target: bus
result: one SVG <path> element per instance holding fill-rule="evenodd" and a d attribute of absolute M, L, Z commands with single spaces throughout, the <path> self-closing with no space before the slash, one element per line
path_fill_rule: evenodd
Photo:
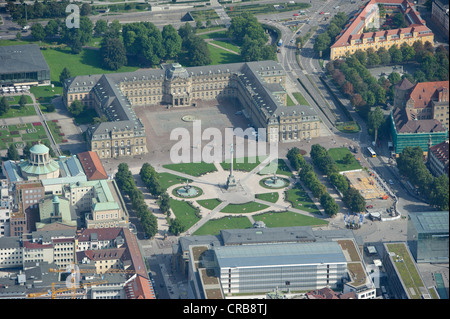
<path fill-rule="evenodd" d="M 368 147 L 367 149 L 371 156 L 372 157 L 376 157 L 376 153 L 374 151 L 371 147 Z"/>

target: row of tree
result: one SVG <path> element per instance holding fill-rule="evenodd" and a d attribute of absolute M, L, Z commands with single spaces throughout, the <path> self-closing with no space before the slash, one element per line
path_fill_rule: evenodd
<path fill-rule="evenodd" d="M 344 12 L 338 12 L 331 20 L 325 32 L 318 35 L 315 40 L 313 48 L 317 53 L 322 52 L 322 54 L 327 56 L 329 55 L 330 47 L 333 44 L 336 37 L 341 31 L 347 22 L 348 18 Z"/>
<path fill-rule="evenodd" d="M 299 177 L 302 182 L 310 189 L 313 194 L 319 201 L 325 213 L 329 216 L 335 216 L 339 211 L 339 206 L 327 191 L 326 186 L 321 183 L 318 178 L 314 171 L 313 166 L 307 163 L 300 151 L 296 146 L 288 151 L 287 157 L 290 162 L 292 167 L 296 170 L 300 169 L 299 173 Z"/>
<path fill-rule="evenodd" d="M 365 210 L 366 202 L 363 196 L 354 188 L 350 186 L 347 180 L 343 175 L 339 174 L 339 172 L 335 162 L 326 149 L 322 146 L 318 144 L 314 144 L 311 148 L 311 152 L 310 155 L 312 159 L 314 164 L 320 171 L 328 176 L 328 180 L 339 190 L 343 197 L 343 201 L 350 210 L 355 213 L 363 212 Z"/>
<path fill-rule="evenodd" d="M 407 177 L 410 182 L 418 187 L 418 191 L 423 197 L 428 199 L 430 205 L 441 210 L 449 210 L 449 177 L 445 175 L 436 178 L 429 171 L 425 164 L 422 150 L 419 146 L 413 147 L 409 147 L 404 148 L 397 159 L 397 166 L 401 175 Z"/>
<path fill-rule="evenodd" d="M 115 176 L 116 182 L 120 190 L 124 192 L 130 199 L 132 207 L 140 221 L 144 231 L 151 239 L 157 232 L 158 230 L 157 220 L 156 217 L 152 214 L 144 200 L 144 196 L 142 192 L 136 186 L 133 176 L 126 163 L 121 163 L 118 167 L 118 171 Z"/>
<path fill-rule="evenodd" d="M 448 59 L 449 55 L 447 50 L 442 45 L 435 49 L 429 42 L 423 44 L 419 40 L 410 46 L 404 43 L 400 48 L 392 46 L 388 51 L 382 48 L 375 52 L 372 48 L 366 51 L 358 50 L 352 55 L 347 56 L 345 60 L 336 60 L 332 61 L 326 65 L 326 69 L 342 92 L 351 99 L 352 106 L 355 106 L 362 116 L 367 119 L 370 107 L 380 104 L 384 104 L 388 101 L 393 101 L 394 93 L 394 87 L 401 79 L 406 77 L 411 83 L 431 81 L 443 81 L 448 80 L 449 64 Z M 402 76 L 397 72 L 393 72 L 387 77 L 381 76 L 378 80 L 368 71 L 367 66 L 387 65 L 393 62 L 397 63 L 412 62 L 420 64 L 413 76 L 407 73 Z"/>

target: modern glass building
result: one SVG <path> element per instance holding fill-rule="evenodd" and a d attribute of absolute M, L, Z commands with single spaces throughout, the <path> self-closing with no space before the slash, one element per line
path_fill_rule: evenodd
<path fill-rule="evenodd" d="M 215 258 L 220 270 L 220 281 L 224 294 L 255 293 L 264 293 L 275 289 L 297 291 L 306 291 L 326 287 L 337 288 L 347 276 L 347 262 L 341 247 L 337 242 L 331 241 L 329 242 L 297 243 L 231 246 L 214 247 Z"/>
<path fill-rule="evenodd" d="M 50 85 L 50 69 L 45 59 L 40 50 L 38 45 L 34 44 L 28 44 L 26 45 L 0 46 L 0 87 L 7 87 L 21 85 Z"/>
<path fill-rule="evenodd" d="M 432 211 L 430 212 L 410 212 L 408 218 L 408 246 L 417 263 L 424 262 L 435 262 L 449 263 L 449 211 Z"/>

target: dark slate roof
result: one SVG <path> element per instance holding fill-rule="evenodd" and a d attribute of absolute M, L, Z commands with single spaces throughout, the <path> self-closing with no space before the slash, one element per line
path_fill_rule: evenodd
<path fill-rule="evenodd" d="M 442 123 L 436 119 L 428 119 L 416 120 L 412 115 L 407 108 L 403 109 L 398 108 L 393 112 L 393 116 L 396 127 L 397 133 L 426 133 L 445 132 L 446 130 Z"/>
<path fill-rule="evenodd" d="M 26 45 L 0 46 L 0 73 L 4 74 L 11 73 L 25 72 L 44 71 L 42 70 L 50 71 L 49 67 L 39 48 L 37 44 L 28 44 Z"/>

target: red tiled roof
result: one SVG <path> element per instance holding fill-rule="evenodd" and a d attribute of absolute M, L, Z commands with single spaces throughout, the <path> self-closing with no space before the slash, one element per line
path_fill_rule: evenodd
<path fill-rule="evenodd" d="M 346 29 L 336 38 L 336 42 L 330 47 L 332 48 L 346 46 L 350 44 L 350 39 L 359 39 L 391 35 L 427 31 L 431 30 L 422 23 L 424 23 L 417 11 L 413 9 L 411 3 L 406 0 L 370 0 L 361 11 L 358 12 L 348 25 L 345 26 Z M 360 30 L 355 30 L 360 23 L 365 20 L 370 7 L 379 3 L 403 4 L 404 7 L 407 7 L 404 14 L 408 14 L 413 20 L 415 22 L 408 27 L 383 31 L 372 32 L 357 34 Z"/>
<path fill-rule="evenodd" d="M 77 239 L 78 239 L 79 242 L 91 241 L 91 236 L 92 232 L 97 234 L 98 241 L 113 240 L 118 237 L 120 233 L 122 229 L 123 228 L 99 228 L 97 229 L 84 229 L 79 235 Z"/>
<path fill-rule="evenodd" d="M 410 93 L 409 98 L 414 101 L 414 108 L 421 108 L 430 107 L 429 103 L 433 100 L 438 100 L 439 96 L 438 91 L 442 89 L 446 89 L 448 93 L 449 87 L 449 81 L 437 81 L 435 82 L 421 82 L 416 84 Z"/>
<path fill-rule="evenodd" d="M 153 287 L 151 283 L 148 278 L 145 278 L 139 275 L 136 275 L 125 284 L 125 288 L 127 299 L 156 299 Z"/>
<path fill-rule="evenodd" d="M 77 252 L 77 260 L 81 260 L 85 257 L 86 257 L 91 260 L 112 260 L 121 259 L 126 249 L 127 248 L 113 248 L 115 249 L 110 249 L 90 250 L 86 250 L 81 252 Z"/>
<path fill-rule="evenodd" d="M 87 152 L 79 153 L 77 155 L 79 159 L 84 170 L 88 180 L 96 180 L 107 179 L 107 175 L 105 170 L 96 152 L 88 151 Z"/>
<path fill-rule="evenodd" d="M 449 141 L 447 140 L 443 142 L 438 144 L 431 147 L 430 150 L 439 161 L 445 165 L 446 164 L 448 164 L 449 160 Z"/>

